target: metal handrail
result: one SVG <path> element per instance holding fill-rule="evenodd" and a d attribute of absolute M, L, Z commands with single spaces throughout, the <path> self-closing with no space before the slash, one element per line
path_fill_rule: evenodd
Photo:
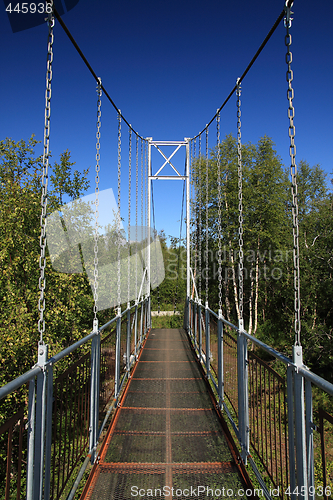
<path fill-rule="evenodd" d="M 303 363 L 301 346 L 293 346 L 293 359 L 289 358 L 250 334 L 241 327 L 236 326 L 208 307 L 208 303 L 204 308 L 200 300 L 187 297 L 188 308 L 185 321 L 191 342 L 200 361 L 200 352 L 197 348 L 197 336 L 202 343 L 202 331 L 206 334 L 206 359 L 202 365 L 207 377 L 217 394 L 219 407 L 226 413 L 239 441 L 242 458 L 245 464 L 249 461 L 260 485 L 265 483 L 250 454 L 250 443 L 256 451 L 270 479 L 278 486 L 289 485 L 287 490 L 293 492 L 300 488 L 305 491 L 304 500 L 313 500 L 314 496 L 310 493 L 315 490 L 314 455 L 313 434 L 315 427 L 312 414 L 312 385 L 333 396 L 333 384 L 315 374 Z M 277 477 L 267 461 L 269 455 L 262 454 L 250 436 L 254 417 L 250 410 L 254 403 L 253 396 L 260 403 L 262 397 L 266 405 L 265 388 L 260 390 L 256 396 L 250 395 L 249 388 L 258 381 L 257 368 L 253 368 L 252 354 L 248 352 L 248 340 L 286 366 L 286 379 L 283 383 L 283 389 L 278 385 L 273 389 L 272 404 L 281 398 L 285 414 L 285 428 L 280 431 L 280 445 L 287 449 L 279 454 L 280 466 L 284 460 L 286 468 L 281 477 Z M 238 333 L 234 339 L 232 368 L 234 375 L 231 388 L 234 400 L 232 405 L 237 417 L 235 422 L 225 401 L 225 394 L 231 400 L 226 391 L 229 386 L 230 356 L 228 344 L 224 341 L 229 334 L 223 333 L 224 324 Z M 217 373 L 211 365 L 210 354 L 210 330 L 213 317 L 217 324 Z M 203 330 L 198 327 L 201 323 L 199 316 L 203 308 L 206 312 L 206 319 L 202 324 Z M 263 493 L 267 500 L 271 500 L 271 494 L 267 488 L 263 488 Z M 266 384 L 266 377 L 259 374 L 259 384 Z M 289 498 L 290 493 L 281 490 L 282 498 Z M 228 356 L 228 371 L 224 370 L 225 356 Z M 268 376 L 268 394 L 270 394 L 271 381 Z M 281 396 L 275 396 L 275 390 L 284 392 Z M 296 500 L 296 493 L 291 493 L 292 500 Z M 275 380 L 279 374 L 272 371 Z M 233 406 L 236 400 L 237 409 Z M 257 432 L 253 426 L 252 431 Z M 266 419 L 266 412 L 263 418 Z"/>
<path fill-rule="evenodd" d="M 84 454 L 87 446 L 88 454 L 85 458 L 84 467 L 80 471 L 79 478 L 75 482 L 70 495 L 74 494 L 76 488 L 83 471 L 89 462 L 95 460 L 98 441 L 112 411 L 116 407 L 122 388 L 130 376 L 130 372 L 151 323 L 150 316 L 150 297 L 146 296 L 121 312 L 118 308 L 118 314 L 99 328 L 92 331 L 84 337 L 48 359 L 48 346 L 44 344 L 38 345 L 38 361 L 34 367 L 15 379 L 0 388 L 0 399 L 4 398 L 25 384 L 29 382 L 29 389 L 27 437 L 28 441 L 27 446 L 28 455 L 27 464 L 27 500 L 35 498 L 42 498 L 44 490 L 44 500 L 49 500 L 51 491 L 55 487 L 54 470 L 51 478 L 51 450 L 55 443 L 53 435 L 54 395 L 57 390 L 55 385 L 59 379 L 53 380 L 54 368 L 56 363 L 91 340 L 91 352 L 90 361 L 86 355 L 79 359 L 90 365 L 90 369 L 84 368 L 85 384 L 90 386 L 90 392 L 85 393 L 83 400 L 88 398 L 91 403 L 85 403 L 85 419 L 83 432 L 87 431 L 86 442 L 82 441 L 78 453 Z M 101 347 L 103 341 L 99 333 L 112 325 L 111 334 L 115 333 L 116 342 L 115 351 L 114 395 L 112 404 L 106 410 L 106 415 L 99 429 L 99 413 L 101 358 L 102 354 Z M 126 367 L 122 368 L 121 353 L 123 342 L 122 337 L 124 333 L 122 327 L 123 321 L 127 322 L 126 345 L 126 355 L 128 359 Z M 57 493 L 61 493 L 72 473 L 72 469 L 68 469 L 66 477 L 62 475 L 61 484 L 57 483 Z M 134 356 L 131 357 L 131 340 L 134 334 Z M 72 405 L 72 396 L 69 396 L 69 404 Z M 141 307 L 140 320 L 138 313 Z M 134 317 L 131 322 L 131 313 Z M 110 336 L 105 335 L 104 340 Z"/>
<path fill-rule="evenodd" d="M 0 388 L 0 400 L 2 399 L 23 385 L 29 382 L 41 372 L 41 367 L 37 365 L 31 369 L 15 379 L 6 384 Z"/>
<path fill-rule="evenodd" d="M 228 321 L 224 318 L 221 318 L 223 324 L 227 325 L 265 351 L 286 365 L 292 366 L 298 373 L 302 374 L 305 378 L 311 382 L 319 388 L 333 395 L 333 384 L 329 382 L 321 377 L 315 374 L 304 365 L 301 367 L 296 365 L 292 360 L 250 334 L 244 330 L 240 331 L 238 327 Z M 207 310 L 218 320 L 219 316 L 212 310 L 208 306 Z M 198 302 L 190 298 L 190 302 L 197 303 L 198 305 Z"/>
<path fill-rule="evenodd" d="M 40 373 L 42 367 L 36 364 L 33 368 L 1 387 L 0 388 L 0 400 L 19 388 L 24 384 L 29 382 Z M 86 336 L 70 346 L 61 351 L 47 360 L 45 366 L 53 365 L 92 339 L 97 333 L 92 331 Z M 106 329 L 109 326 L 117 321 L 118 315 L 100 327 L 98 331 L 99 333 Z M 141 304 L 144 300 L 141 301 L 126 309 L 122 312 L 120 316 L 123 317 L 130 309 L 130 311 Z"/>

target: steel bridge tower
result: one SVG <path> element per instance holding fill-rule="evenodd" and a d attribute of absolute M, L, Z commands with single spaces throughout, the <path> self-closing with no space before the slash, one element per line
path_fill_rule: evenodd
<path fill-rule="evenodd" d="M 154 141 L 152 137 L 148 137 L 148 222 L 148 234 L 150 234 L 151 220 L 151 182 L 155 180 L 186 180 L 186 263 L 187 299 L 190 295 L 190 139 L 185 137 L 183 141 Z M 185 175 L 181 175 L 172 163 L 171 160 L 174 156 L 182 147 L 184 147 L 186 156 L 185 165 Z M 152 171 L 152 147 L 155 147 L 163 158 L 164 162 L 154 174 Z M 150 272 L 151 268 L 150 263 L 150 245 L 148 245 L 148 267 L 147 272 L 148 286 L 148 290 L 150 290 L 151 278 Z M 172 175 L 163 175 L 162 172 L 164 167 L 169 164 L 175 173 Z M 170 156 L 167 156 L 160 147 L 173 146 L 174 150 Z"/>

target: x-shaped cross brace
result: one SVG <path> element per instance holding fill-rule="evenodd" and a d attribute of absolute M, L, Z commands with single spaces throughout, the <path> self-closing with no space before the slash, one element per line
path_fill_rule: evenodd
<path fill-rule="evenodd" d="M 176 154 L 179 149 L 181 148 L 182 144 L 178 145 L 171 155 L 167 158 L 167 157 L 159 147 L 155 144 L 154 145 L 156 148 L 164 158 L 166 160 L 162 166 L 154 176 L 158 176 L 158 175 L 166 165 L 167 164 L 169 164 L 171 166 L 178 176 L 182 176 L 181 175 L 170 161 L 172 157 Z"/>

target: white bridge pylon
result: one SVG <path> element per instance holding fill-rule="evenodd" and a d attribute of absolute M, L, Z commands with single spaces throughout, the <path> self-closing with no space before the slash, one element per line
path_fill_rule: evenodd
<path fill-rule="evenodd" d="M 147 137 L 148 145 L 148 226 L 151 227 L 151 182 L 155 180 L 186 180 L 186 235 L 187 275 L 187 298 L 190 294 L 190 146 L 190 139 L 186 138 L 182 141 L 154 141 L 152 137 Z M 171 160 L 182 147 L 185 147 L 186 160 L 185 175 L 181 175 L 172 163 Z M 159 169 L 154 174 L 152 171 L 152 147 L 155 147 L 165 161 Z M 170 165 L 175 173 L 174 175 L 162 175 L 161 173 L 166 165 Z M 161 148 L 168 146 L 174 146 L 174 150 L 171 155 L 167 156 Z M 150 248 L 148 245 L 148 286 L 150 291 Z"/>

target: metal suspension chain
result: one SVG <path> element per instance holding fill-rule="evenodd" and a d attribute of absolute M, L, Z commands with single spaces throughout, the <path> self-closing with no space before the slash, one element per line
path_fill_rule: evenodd
<path fill-rule="evenodd" d="M 198 261 L 199 267 L 199 299 L 201 302 L 201 287 L 202 275 L 201 277 L 202 270 L 202 266 L 201 259 L 202 255 L 201 249 L 202 251 L 201 231 L 202 219 L 202 213 L 201 215 L 202 206 L 201 177 L 201 133 L 199 136 L 199 164 L 198 162 L 199 168 L 199 183 L 198 190 L 199 196 L 198 219 L 198 229 L 199 251 L 199 263 Z"/>
<path fill-rule="evenodd" d="M 286 74 L 286 79 L 288 83 L 287 98 L 289 103 L 288 112 L 290 145 L 289 152 L 291 160 L 291 166 L 290 166 L 292 185 L 291 184 L 292 202 L 293 232 L 293 249 L 294 271 L 294 308 L 295 318 L 294 322 L 295 336 L 295 345 L 301 345 L 300 335 L 301 331 L 300 308 L 300 278 L 299 255 L 299 238 L 297 186 L 297 168 L 295 158 L 296 154 L 294 118 L 295 114 L 293 103 L 294 93 L 292 86 L 293 76 L 293 72 L 291 68 L 292 58 L 292 53 L 290 49 L 292 38 L 289 32 L 292 20 L 291 15 L 291 11 L 286 2 L 286 9 L 285 25 L 286 29 L 285 44 L 287 48 L 286 61 L 288 68 Z"/>
<path fill-rule="evenodd" d="M 136 261 L 135 270 L 135 283 L 136 299 L 138 299 L 137 292 L 138 294 L 138 238 L 138 153 L 139 149 L 138 145 L 139 139 L 138 135 L 136 135 L 136 187 L 135 208 L 135 256 Z"/>
<path fill-rule="evenodd" d="M 241 86 L 240 79 L 237 79 L 237 88 L 236 92 L 237 98 L 237 145 L 238 167 L 238 182 L 239 194 L 238 192 L 239 200 L 239 319 L 243 328 L 243 260 L 244 256 L 243 251 L 243 220 L 242 177 L 242 161 L 241 138 L 241 102 L 240 98 L 241 94 Z"/>
<path fill-rule="evenodd" d="M 130 304 L 130 240 L 131 242 L 130 236 L 131 214 L 131 180 L 132 158 L 132 129 L 130 125 L 129 130 L 129 188 L 128 195 L 129 193 L 128 208 L 128 288 L 127 293 L 128 291 L 128 297 L 127 299 L 128 303 L 128 307 Z"/>
<path fill-rule="evenodd" d="M 208 306 L 208 295 L 209 291 L 208 282 L 208 214 L 208 205 L 209 199 L 208 195 L 209 187 L 209 170 L 208 149 L 208 138 L 209 128 L 207 125 L 206 130 L 206 229 L 205 227 L 206 233 L 206 253 L 205 260 L 206 274 L 205 278 L 206 290 L 206 302 Z"/>
<path fill-rule="evenodd" d="M 40 222 L 41 231 L 40 240 L 40 248 L 41 250 L 39 262 L 40 271 L 39 284 L 40 295 L 38 303 L 38 307 L 40 315 L 38 322 L 38 329 L 40 336 L 39 344 L 43 344 L 43 335 L 45 331 L 45 322 L 44 318 L 45 304 L 45 297 L 44 295 L 46 283 L 45 275 L 46 259 L 45 253 L 46 245 L 46 221 L 47 199 L 48 176 L 49 158 L 50 117 L 51 109 L 50 110 L 51 96 L 52 68 L 53 56 L 53 48 L 54 36 L 53 32 L 54 24 L 54 18 L 51 12 L 48 17 L 48 43 L 47 62 L 46 81 L 45 104 L 44 140 L 43 162 L 42 181 L 41 208 L 42 207 Z M 53 12 L 53 0 L 51 6 Z"/>
<path fill-rule="evenodd" d="M 95 180 L 95 221 L 94 244 L 94 310 L 94 326 L 96 325 L 97 319 L 98 285 L 98 235 L 99 237 L 98 228 L 98 223 L 99 213 L 98 209 L 99 203 L 99 178 L 100 164 L 99 166 L 100 158 L 100 138 L 101 116 L 101 100 L 102 92 L 101 87 L 102 83 L 100 77 L 99 82 L 97 88 L 97 121 L 96 144 L 96 164 L 95 169 L 96 173 Z"/>
<path fill-rule="evenodd" d="M 118 110 L 118 196 L 117 219 L 117 233 L 118 231 L 117 240 L 117 295 L 118 311 L 118 315 L 120 314 L 121 300 L 121 273 L 120 250 L 120 239 L 121 217 L 120 213 L 121 207 L 121 117 L 121 112 L 122 111 Z"/>
<path fill-rule="evenodd" d="M 219 307 L 219 311 L 222 311 L 222 238 L 221 215 L 221 208 L 222 204 L 221 197 L 221 168 L 220 145 L 220 112 L 218 111 L 216 119 L 217 133 L 217 174 L 218 196 L 218 273 Z"/>

